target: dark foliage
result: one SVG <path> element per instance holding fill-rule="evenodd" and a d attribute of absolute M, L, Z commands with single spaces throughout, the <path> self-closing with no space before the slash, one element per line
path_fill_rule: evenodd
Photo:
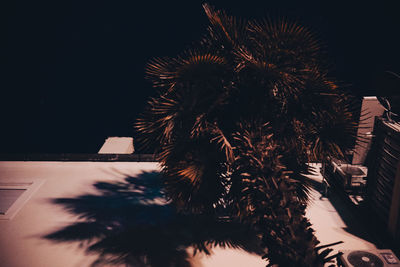
<path fill-rule="evenodd" d="M 164 181 L 167 195 L 181 211 L 213 214 L 218 206 L 230 207 L 230 217 L 258 226 L 263 233 L 264 244 L 269 250 L 266 256 L 272 264 L 283 266 L 322 266 L 328 258 L 329 250 L 320 253 L 316 248 L 317 241 L 304 214 L 309 188 L 305 175 L 310 172 L 307 162 L 324 161 L 330 157 L 342 159 L 354 145 L 357 125 L 351 108 L 352 100 L 329 75 L 325 56 L 313 34 L 303 27 L 286 19 L 257 21 L 244 21 L 215 10 L 207 4 L 203 6 L 210 21 L 208 33 L 197 46 L 174 58 L 154 59 L 147 66 L 148 77 L 160 91 L 159 96 L 150 100 L 147 109 L 136 125 L 145 146 L 152 143 L 158 147 L 157 156 L 162 164 Z"/>

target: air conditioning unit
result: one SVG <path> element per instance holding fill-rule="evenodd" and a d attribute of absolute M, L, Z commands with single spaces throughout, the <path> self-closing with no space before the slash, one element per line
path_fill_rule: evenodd
<path fill-rule="evenodd" d="M 384 249 L 382 250 L 352 250 L 340 251 L 343 253 L 338 260 L 339 266 L 350 267 L 400 267 L 400 261 L 392 251 L 388 249 Z"/>

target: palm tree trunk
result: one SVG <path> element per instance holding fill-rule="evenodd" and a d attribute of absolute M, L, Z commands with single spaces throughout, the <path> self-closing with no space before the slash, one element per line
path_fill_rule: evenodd
<path fill-rule="evenodd" d="M 297 196 L 296 184 L 298 181 L 290 178 L 290 172 L 279 162 L 281 157 L 278 153 L 278 147 L 271 135 L 267 135 L 268 129 L 253 124 L 243 127 L 242 131 L 235 136 L 235 152 L 236 158 L 232 168 L 230 196 L 235 206 L 235 212 L 241 221 L 251 224 L 259 230 L 262 236 L 262 242 L 267 251 L 264 257 L 268 259 L 269 265 L 305 267 L 316 266 L 323 266 L 331 249 L 318 253 L 317 249 L 318 241 L 305 214 L 306 205 Z"/>

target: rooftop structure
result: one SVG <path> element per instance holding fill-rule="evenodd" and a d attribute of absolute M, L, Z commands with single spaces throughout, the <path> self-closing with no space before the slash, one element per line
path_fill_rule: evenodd
<path fill-rule="evenodd" d="M 248 249 L 215 247 L 210 256 L 203 253 L 192 254 L 193 250 L 189 241 L 185 239 L 189 233 L 202 233 L 192 224 L 181 224 L 180 220 L 171 219 L 165 202 L 156 187 L 146 189 L 147 182 L 159 172 L 159 165 L 155 162 L 20 162 L 2 161 L 0 165 L 0 185 L 8 184 L 9 188 L 18 184 L 26 184 L 39 183 L 40 185 L 31 195 L 27 196 L 12 218 L 4 218 L 0 220 L 0 256 L 3 266 L 22 267 L 63 266 L 88 266 L 108 258 L 99 252 L 109 249 L 131 249 L 144 246 L 156 254 L 147 257 L 167 257 L 163 260 L 178 260 L 187 261 L 192 267 L 249 266 L 265 266 L 265 261 L 245 244 L 239 244 Z M 313 225 L 319 240 L 324 244 L 340 241 L 345 242 L 334 247 L 335 250 L 352 249 L 375 249 L 374 240 L 363 227 L 356 215 L 351 213 L 343 202 L 334 197 L 325 198 L 316 190 L 312 190 L 312 201 L 307 210 L 307 216 Z M 120 230 L 127 239 L 118 247 L 103 236 L 117 238 Z M 321 183 L 322 177 L 318 172 L 311 176 L 317 185 Z M 91 254 L 87 254 L 87 248 L 96 243 L 103 249 L 93 249 Z M 125 260 L 126 253 L 120 253 L 118 260 Z M 212 232 L 213 223 L 209 223 L 206 232 Z M 110 242 L 110 247 L 98 241 Z M 168 251 L 170 258 L 161 252 Z M 124 225 L 125 219 L 130 226 Z M 237 232 L 230 230 L 229 235 Z"/>

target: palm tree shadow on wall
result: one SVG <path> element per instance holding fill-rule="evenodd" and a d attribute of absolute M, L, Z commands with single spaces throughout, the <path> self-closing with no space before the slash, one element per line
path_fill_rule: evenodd
<path fill-rule="evenodd" d="M 49 234 L 43 238 L 56 242 L 79 242 L 85 249 L 87 253 L 97 253 L 98 258 L 91 266 L 99 266 L 113 264 L 123 264 L 127 266 L 146 267 L 190 267 L 190 251 L 198 252 L 211 253 L 210 248 L 217 245 L 224 247 L 240 248 L 248 252 L 260 255 L 264 254 L 259 245 L 259 240 L 256 233 L 251 229 L 241 224 L 205 215 L 180 214 L 165 200 L 159 172 L 144 172 L 135 177 L 128 177 L 120 182 L 96 182 L 94 186 L 100 194 L 92 194 L 82 195 L 75 198 L 58 198 L 51 201 L 55 204 L 62 206 L 70 213 L 78 216 L 81 220 Z"/>

